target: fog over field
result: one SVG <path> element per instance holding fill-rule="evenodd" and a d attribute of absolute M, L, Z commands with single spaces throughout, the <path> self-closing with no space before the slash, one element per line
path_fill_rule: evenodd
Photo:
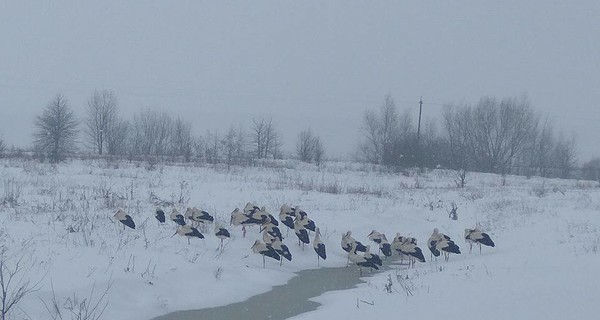
<path fill-rule="evenodd" d="M 0 133 L 8 143 L 23 147 L 30 146 L 34 118 L 58 91 L 66 95 L 77 115 L 83 115 L 87 100 L 94 90 L 110 89 L 117 95 L 123 115 L 129 118 L 141 108 L 168 110 L 193 122 L 197 135 L 209 129 L 225 133 L 228 127 L 247 123 L 254 116 L 271 115 L 281 128 L 310 127 L 322 137 L 332 156 L 350 158 L 365 109 L 378 107 L 387 93 L 392 94 L 400 109 L 409 109 L 416 122 L 419 96 L 424 98 L 424 118 L 439 118 L 443 103 L 476 103 L 481 96 L 507 97 L 527 94 L 535 108 L 548 113 L 558 129 L 576 133 L 582 161 L 599 154 L 598 110 L 600 75 L 600 48 L 598 44 L 600 4 L 596 1 L 506 1 L 490 3 L 486 1 L 436 2 L 432 1 L 367 3 L 305 1 L 284 3 L 267 1 L 239 2 L 147 1 L 142 4 L 135 1 L 3 1 L 0 5 L 0 37 L 5 44 L 0 50 Z M 283 135 L 287 150 L 292 150 L 297 130 L 285 129 Z"/>
<path fill-rule="evenodd" d="M 312 319 L 465 319 L 595 319 L 599 313 L 597 267 L 600 263 L 600 113 L 600 1 L 399 1 L 377 2 L 322 1 L 115 1 L 9 0 L 0 4 L 0 320 L 43 319 L 59 320 Z"/>

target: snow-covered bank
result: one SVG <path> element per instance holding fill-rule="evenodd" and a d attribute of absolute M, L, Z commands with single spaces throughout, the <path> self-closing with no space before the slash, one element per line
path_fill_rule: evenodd
<path fill-rule="evenodd" d="M 589 317 L 599 312 L 592 289 L 599 284 L 591 269 L 600 262 L 600 191 L 594 183 L 508 176 L 506 187 L 499 176 L 487 174 L 470 174 L 466 189 L 456 189 L 449 173 L 436 170 L 418 178 L 380 173 L 347 164 L 327 164 L 319 170 L 311 166 L 296 164 L 274 168 L 234 168 L 230 171 L 199 167 L 159 166 L 153 172 L 135 164 L 78 161 L 62 164 L 55 169 L 42 163 L 5 161 L 0 168 L 1 201 L 11 195 L 11 200 L 0 207 L 1 241 L 14 254 L 31 253 L 36 265 L 26 275 L 33 280 L 42 279 L 40 290 L 25 297 L 15 311 L 35 319 L 50 318 L 42 302 L 50 303 L 52 282 L 57 300 L 64 303 L 66 297 L 88 298 L 93 286 L 96 300 L 112 281 L 106 300 L 109 304 L 102 319 L 147 319 L 174 311 L 217 306 L 244 300 L 290 279 L 295 271 L 316 267 L 316 257 L 310 246 L 301 251 L 292 232 L 285 240 L 295 258 L 281 267 L 275 261 L 267 261 L 267 269 L 262 269 L 262 259 L 250 251 L 251 244 L 260 237 L 255 227 L 243 238 L 239 229 L 231 229 L 233 236 L 222 255 L 216 251 L 219 240 L 212 235 L 212 227 L 206 230 L 206 239 L 191 242 L 178 236 L 170 238 L 174 231 L 172 225 L 158 226 L 153 216 L 155 198 L 201 207 L 216 216 L 218 222 L 228 227 L 229 213 L 249 201 L 265 206 L 274 214 L 283 203 L 301 206 L 321 228 L 328 253 L 324 266 L 343 266 L 347 259 L 340 247 L 341 233 L 351 229 L 355 237 L 366 244 L 366 235 L 374 228 L 392 237 L 396 233 L 417 237 L 422 248 L 434 227 L 456 239 L 463 252 L 446 263 L 440 260 L 419 265 L 414 269 L 396 271 L 404 279 L 399 282 L 395 271 L 381 273 L 357 289 L 326 294 L 316 299 L 324 305 L 313 313 L 297 316 L 304 319 L 333 314 L 355 320 L 363 314 L 390 316 L 400 313 L 419 314 L 426 320 L 443 314 L 460 315 L 471 311 L 494 318 L 546 317 L 555 320 L 566 314 L 578 318 Z M 468 247 L 462 240 L 464 228 L 474 226 L 476 222 L 489 231 L 497 244 L 496 248 L 484 248 L 482 253 L 468 254 Z M 137 223 L 136 230 L 124 229 L 110 220 L 117 207 L 124 207 Z M 458 221 L 450 220 L 447 213 L 453 200 L 458 206 Z M 389 275 L 392 279 L 392 294 L 383 290 Z M 356 307 L 357 299 L 376 303 Z M 413 293 L 408 297 L 402 284 Z"/>

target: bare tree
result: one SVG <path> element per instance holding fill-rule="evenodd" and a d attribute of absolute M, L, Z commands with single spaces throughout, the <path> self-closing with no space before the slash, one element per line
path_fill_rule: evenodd
<path fill-rule="evenodd" d="M 362 141 L 358 144 L 358 154 L 359 160 L 374 163 L 392 166 L 410 165 L 414 163 L 416 150 L 415 132 L 410 113 L 406 111 L 401 114 L 398 113 L 395 103 L 391 96 L 387 95 L 378 111 L 374 110 L 366 110 L 363 117 L 363 125 L 362 129 L 363 137 Z"/>
<path fill-rule="evenodd" d="M 310 129 L 299 132 L 296 144 L 296 153 L 299 159 L 304 162 L 311 162 L 314 157 L 314 140 L 315 138 Z"/>
<path fill-rule="evenodd" d="M 277 159 L 282 143 L 280 136 L 271 118 L 268 119 L 264 118 L 258 119 L 253 119 L 251 138 L 251 141 L 255 150 L 255 157 L 259 159 L 263 159 L 271 156 Z"/>
<path fill-rule="evenodd" d="M 7 320 L 14 308 L 20 301 L 24 297 L 33 292 L 39 290 L 41 282 L 43 278 L 35 282 L 32 281 L 29 273 L 36 264 L 32 257 L 28 252 L 27 248 L 28 244 L 23 244 L 23 248 L 16 253 L 12 254 L 8 252 L 8 248 L 3 245 L 0 248 L 0 297 L 1 304 L 0 315 L 0 320 Z"/>
<path fill-rule="evenodd" d="M 556 167 L 560 170 L 560 177 L 565 179 L 570 177 L 571 172 L 576 165 L 576 158 L 575 137 L 567 138 L 561 133 L 558 139 L 554 148 L 554 159 Z"/>
<path fill-rule="evenodd" d="M 237 160 L 238 164 L 243 165 L 247 165 L 251 163 L 251 158 L 248 154 L 247 150 L 248 146 L 247 135 L 243 127 L 240 126 L 236 132 L 235 141 L 235 157 Z"/>
<path fill-rule="evenodd" d="M 5 145 L 4 141 L 0 135 L 0 158 L 2 157 L 6 149 L 6 145 Z"/>
<path fill-rule="evenodd" d="M 193 139 L 191 129 L 191 124 L 188 122 L 186 122 L 179 117 L 173 124 L 173 131 L 171 135 L 171 140 L 170 144 L 172 149 L 171 153 L 175 156 L 179 156 L 183 157 L 186 162 L 190 161 L 192 154 L 193 143 Z"/>
<path fill-rule="evenodd" d="M 384 159 L 389 158 L 393 144 L 398 134 L 399 126 L 399 122 L 398 115 L 395 104 L 391 96 L 387 94 L 382 105 L 378 113 L 374 110 L 366 110 L 363 117 L 363 128 L 362 128 L 364 139 L 359 146 L 359 156 L 365 161 L 373 163 L 384 164 Z"/>
<path fill-rule="evenodd" d="M 600 158 L 596 157 L 583 164 L 582 169 L 582 175 L 584 179 L 599 181 L 600 183 Z"/>
<path fill-rule="evenodd" d="M 325 151 L 324 147 L 321 141 L 320 137 L 316 136 L 313 139 L 313 158 L 317 166 L 318 166 L 322 163 Z"/>
<path fill-rule="evenodd" d="M 218 164 L 220 160 L 220 156 L 222 152 L 222 145 L 219 138 L 218 132 L 215 129 L 214 133 L 209 131 L 208 130 L 204 139 L 204 144 L 205 149 L 204 153 L 206 157 L 206 161 L 211 164 Z"/>
<path fill-rule="evenodd" d="M 482 98 L 475 107 L 464 106 L 447 109 L 444 119 L 449 139 L 453 149 L 458 153 L 466 154 L 477 169 L 490 172 L 504 172 L 508 170 L 513 160 L 526 144 L 535 126 L 535 117 L 527 99 L 506 98 L 499 101 L 494 98 Z"/>
<path fill-rule="evenodd" d="M 536 135 L 533 131 L 531 136 L 537 136 L 538 138 L 535 145 L 533 150 L 535 162 L 534 163 L 536 170 L 540 176 L 544 177 L 548 176 L 551 165 L 552 153 L 555 146 L 553 127 L 551 122 L 547 117 L 543 124 Z"/>
<path fill-rule="evenodd" d="M 114 124 L 117 119 L 117 99 L 113 92 L 109 90 L 103 90 L 99 91 L 95 91 L 88 101 L 87 113 L 84 121 L 86 134 L 88 142 L 99 155 L 102 155 L 107 140 L 112 139 L 114 142 L 114 138 L 110 137 L 111 132 L 109 128 L 114 126 Z"/>
<path fill-rule="evenodd" d="M 66 154 L 74 151 L 75 147 L 78 123 L 63 94 L 59 94 L 46 105 L 41 115 L 37 116 L 35 123 L 36 130 L 34 136 L 36 148 L 47 155 L 52 163 L 57 163 L 64 158 Z"/>
<path fill-rule="evenodd" d="M 134 154 L 149 155 L 159 155 L 157 156 L 167 155 L 171 150 L 170 146 L 173 122 L 172 118 L 167 114 L 163 112 L 157 112 L 149 110 L 144 110 L 134 116 L 132 127 L 132 134 L 130 135 L 131 143 L 131 150 Z"/>
<path fill-rule="evenodd" d="M 298 135 L 298 138 L 296 144 L 296 153 L 299 159 L 304 162 L 314 162 L 318 165 L 320 165 L 322 161 L 323 157 L 325 151 L 320 138 L 312 133 L 311 129 L 301 131 Z"/>
<path fill-rule="evenodd" d="M 105 140 L 107 148 L 107 153 L 110 155 L 121 155 L 126 153 L 127 146 L 127 142 L 129 138 L 130 126 L 129 122 L 121 119 L 118 119 L 108 126 L 107 130 L 109 134 L 107 134 Z"/>
<path fill-rule="evenodd" d="M 443 120 L 448 142 L 447 159 L 447 164 L 451 169 L 460 170 L 471 170 L 471 165 L 472 155 L 474 152 L 472 145 L 474 145 L 471 132 L 472 128 L 472 120 L 469 108 L 463 106 L 461 107 L 447 106 L 443 114 Z"/>
<path fill-rule="evenodd" d="M 225 157 L 225 161 L 227 165 L 227 169 L 230 170 L 230 168 L 235 162 L 237 143 L 236 138 L 237 134 L 234 128 L 230 128 L 222 141 Z"/>

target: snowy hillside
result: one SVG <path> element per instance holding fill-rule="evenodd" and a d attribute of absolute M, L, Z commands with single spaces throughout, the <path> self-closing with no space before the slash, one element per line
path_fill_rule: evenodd
<path fill-rule="evenodd" d="M 356 289 L 327 293 L 314 300 L 323 304 L 317 311 L 300 315 L 293 319 L 340 318 L 348 319 L 387 318 L 413 314 L 417 319 L 458 318 L 469 312 L 483 319 L 571 319 L 594 318 L 600 311 L 595 292 L 600 283 L 595 271 L 600 263 L 600 190 L 598 183 L 508 176 L 504 182 L 500 176 L 488 174 L 469 174 L 465 189 L 456 189 L 451 172 L 436 170 L 419 176 L 383 173 L 357 164 L 327 163 L 321 168 L 285 161 L 274 168 L 234 168 L 230 171 L 205 167 L 161 166 L 148 170 L 147 165 L 126 162 L 74 161 L 57 166 L 4 159 L 0 164 L 0 244 L 6 248 L 5 261 L 10 268 L 22 257 L 20 278 L 38 284 L 38 290 L 27 295 L 12 311 L 17 318 L 51 319 L 53 295 L 66 320 L 70 318 L 65 308 L 85 299 L 93 305 L 100 299 L 98 310 L 108 303 L 102 319 L 148 319 L 174 311 L 217 306 L 244 300 L 292 278 L 297 271 L 317 267 L 316 255 L 311 246 L 301 249 L 292 231 L 284 241 L 293 253 L 293 261 L 281 265 L 270 259 L 263 270 L 261 257 L 249 250 L 255 240 L 261 238 L 256 227 L 250 228 L 244 239 L 240 228 L 229 226 L 230 212 L 250 201 L 265 207 L 277 217 L 281 204 L 300 205 L 320 227 L 329 257 L 320 267 L 345 266 L 347 254 L 339 247 L 342 233 L 352 229 L 354 238 L 366 244 L 369 232 L 374 229 L 386 233 L 390 241 L 396 233 L 417 238 L 427 260 L 411 269 L 404 266 L 374 274 Z M 189 245 L 184 237 L 174 236 L 175 228 L 170 222 L 159 226 L 154 217 L 155 203 L 159 200 L 176 203 L 181 212 L 188 206 L 200 207 L 215 216 L 216 224 L 226 227 L 233 233 L 222 254 L 217 249 L 219 241 L 214 235 L 214 225 L 204 229 L 205 239 L 192 239 Z M 453 238 L 461 248 L 462 254 L 431 261 L 425 244 L 434 227 Z M 478 224 L 494 238 L 497 247 L 470 252 L 463 238 L 464 229 Z M 136 222 L 136 230 L 125 229 L 111 218 L 118 208 L 124 208 Z M 458 206 L 458 221 L 447 217 L 452 201 Z"/>

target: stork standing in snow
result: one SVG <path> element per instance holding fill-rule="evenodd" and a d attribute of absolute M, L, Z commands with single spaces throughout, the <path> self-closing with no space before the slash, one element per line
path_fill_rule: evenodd
<path fill-rule="evenodd" d="M 315 236 L 313 240 L 313 247 L 314 249 L 317 254 L 318 265 L 319 267 L 319 260 L 321 259 L 326 260 L 326 249 L 325 245 L 320 238 L 321 234 L 320 233 L 320 229 L 316 228 L 315 232 Z"/>
<path fill-rule="evenodd" d="M 242 212 L 239 208 L 235 208 L 235 209 L 231 214 L 231 218 L 230 223 L 235 226 L 237 226 L 241 225 L 242 229 L 243 237 L 245 237 L 246 233 L 246 226 L 260 224 L 264 221 L 262 220 L 258 220 L 249 215 Z"/>
<path fill-rule="evenodd" d="M 119 209 L 114 215 L 113 217 L 124 225 L 124 230 L 126 226 L 132 229 L 135 229 L 135 223 L 132 218 L 131 216 L 121 209 Z"/>
<path fill-rule="evenodd" d="M 461 254 L 459 246 L 454 243 L 450 238 L 450 237 L 444 234 L 439 232 L 438 228 L 434 228 L 433 232 L 428 241 L 428 247 L 431 252 L 432 256 L 438 257 L 443 251 L 444 255 L 444 260 L 448 262 L 450 253 Z"/>
<path fill-rule="evenodd" d="M 295 220 L 294 225 L 294 231 L 299 240 L 299 246 L 301 242 L 302 244 L 302 248 L 304 251 L 304 244 L 306 244 L 310 243 L 310 241 L 307 230 L 300 222 L 299 220 Z"/>
<path fill-rule="evenodd" d="M 269 222 L 266 223 L 262 225 L 261 230 L 263 233 L 267 233 L 268 234 L 272 237 L 277 238 L 281 241 L 283 240 L 283 237 L 281 232 L 280 229 L 269 221 Z"/>
<path fill-rule="evenodd" d="M 342 235 L 341 246 L 344 251 L 349 252 L 351 251 L 352 245 L 353 243 L 356 244 L 355 249 L 355 251 L 364 252 L 366 251 L 366 246 L 352 237 L 352 233 L 351 231 L 347 231 L 346 233 Z"/>
<path fill-rule="evenodd" d="M 180 226 L 184 226 L 186 224 L 185 221 L 184 216 L 178 212 L 179 211 L 175 208 L 173 208 L 170 214 L 170 219 L 175 223 Z"/>
<path fill-rule="evenodd" d="M 293 260 L 292 259 L 292 255 L 288 247 L 279 239 L 271 236 L 265 233 L 263 236 L 263 239 L 268 247 L 272 247 L 279 255 L 289 261 Z M 280 267 L 282 264 L 284 259 L 280 259 Z"/>
<path fill-rule="evenodd" d="M 230 238 L 230 234 L 228 230 L 225 228 L 220 227 L 216 229 L 215 236 L 220 239 L 220 243 L 218 249 L 218 250 L 223 251 L 224 247 L 224 240 Z"/>
<path fill-rule="evenodd" d="M 364 252 L 366 251 L 366 246 L 359 242 L 354 239 L 351 234 L 352 234 L 351 231 L 347 231 L 346 233 L 342 234 L 341 246 L 343 250 L 349 253 L 353 250 L 355 251 Z M 347 266 L 349 262 L 350 260 L 348 255 Z M 353 247 L 354 245 L 354 249 L 352 249 Z"/>
<path fill-rule="evenodd" d="M 260 211 L 260 207 L 257 206 L 253 203 L 249 202 L 248 201 L 243 210 L 245 214 L 251 214 L 257 211 Z"/>
<path fill-rule="evenodd" d="M 284 225 L 288 227 L 288 232 L 291 228 L 293 231 L 294 227 L 294 217 L 295 217 L 294 213 L 292 209 L 289 205 L 285 204 L 283 204 L 280 209 L 279 219 L 282 223 Z"/>
<path fill-rule="evenodd" d="M 378 270 L 379 269 L 377 265 L 372 261 L 367 260 L 364 256 L 365 255 L 360 255 L 356 253 L 356 244 L 354 241 L 351 245 L 350 251 L 348 253 L 348 260 L 356 264 L 359 268 L 359 272 L 362 277 L 362 267 L 366 267 Z"/>
<path fill-rule="evenodd" d="M 155 218 L 157 219 L 159 226 L 161 223 L 165 223 L 166 220 L 165 213 L 161 208 L 157 208 L 155 212 Z"/>
<path fill-rule="evenodd" d="M 207 223 L 211 223 L 214 221 L 214 217 L 212 216 L 206 211 L 194 207 L 192 210 L 191 220 L 198 223 L 203 223 L 203 224 Z"/>
<path fill-rule="evenodd" d="M 416 238 L 400 236 L 398 232 L 392 244 L 392 248 L 401 254 L 409 257 L 410 263 L 413 267 L 415 263 L 415 258 L 421 262 L 426 262 L 421 249 L 417 246 L 417 242 Z"/>
<path fill-rule="evenodd" d="M 263 263 L 263 268 L 265 268 L 265 256 L 272 258 L 279 261 L 281 258 L 274 248 L 267 245 L 259 240 L 256 240 L 252 247 L 251 248 L 253 252 L 253 253 L 262 255 Z"/>
<path fill-rule="evenodd" d="M 391 256 L 391 247 L 385 235 L 385 234 L 377 232 L 376 230 L 372 230 L 372 231 L 368 236 L 369 240 L 370 240 L 378 244 L 379 250 L 386 257 Z"/>
<path fill-rule="evenodd" d="M 309 219 L 307 213 L 299 209 L 298 205 L 295 209 L 296 215 L 296 220 L 298 220 L 300 224 L 302 224 L 304 228 L 311 231 L 315 231 L 316 225 L 313 220 Z"/>
<path fill-rule="evenodd" d="M 189 225 L 184 225 L 180 227 L 182 228 L 177 229 L 176 231 L 171 237 L 175 236 L 177 234 L 188 237 L 187 238 L 188 244 L 190 244 L 190 238 L 191 238 L 195 237 L 200 239 L 204 239 L 204 234 L 200 233 L 198 229 Z"/>
<path fill-rule="evenodd" d="M 391 245 L 388 241 L 386 236 L 382 232 L 381 237 L 381 241 L 379 244 L 379 249 L 383 254 L 386 258 L 392 256 Z"/>
<path fill-rule="evenodd" d="M 363 255 L 363 256 L 367 261 L 371 262 L 376 265 L 381 266 L 382 266 L 382 261 L 380 257 L 376 254 L 371 253 L 370 250 L 370 246 L 368 245 L 366 246 L 366 250 Z"/>
<path fill-rule="evenodd" d="M 481 246 L 482 244 L 487 246 L 494 247 L 495 247 L 495 243 L 492 240 L 488 234 L 483 232 L 476 227 L 476 228 L 472 229 L 466 228 L 465 231 L 465 240 L 470 244 L 470 248 L 469 253 L 471 253 L 472 249 L 473 243 L 477 243 L 479 245 L 480 253 L 481 255 Z"/>

